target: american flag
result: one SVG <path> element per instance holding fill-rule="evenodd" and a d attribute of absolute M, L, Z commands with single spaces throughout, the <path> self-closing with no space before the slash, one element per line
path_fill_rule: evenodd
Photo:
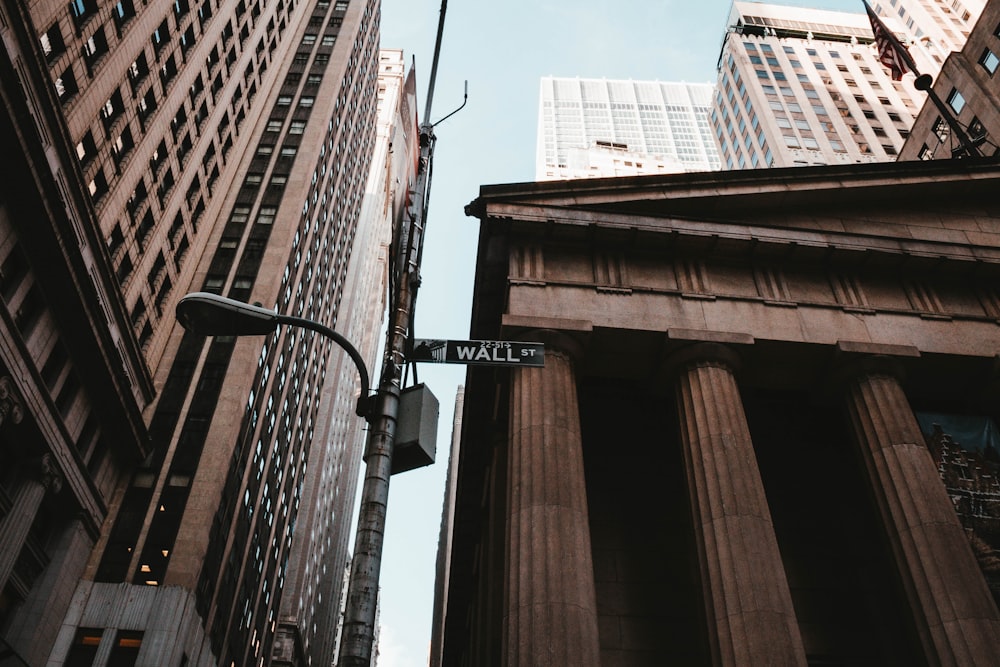
<path fill-rule="evenodd" d="M 885 25 L 865 0 L 864 4 L 871 24 L 875 42 L 879 56 L 879 61 L 890 70 L 892 79 L 896 81 L 901 80 L 903 74 L 910 72 L 916 73 L 916 68 L 908 51 Z"/>

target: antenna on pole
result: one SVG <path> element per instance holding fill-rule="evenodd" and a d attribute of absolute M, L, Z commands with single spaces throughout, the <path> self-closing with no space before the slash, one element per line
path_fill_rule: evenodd
<path fill-rule="evenodd" d="M 432 65 L 428 85 L 424 117 L 426 123 L 429 120 L 431 111 L 438 64 L 443 34 L 447 5 L 447 0 L 442 0 L 440 9 L 439 20 L 436 36 L 435 45 L 432 60 Z"/>

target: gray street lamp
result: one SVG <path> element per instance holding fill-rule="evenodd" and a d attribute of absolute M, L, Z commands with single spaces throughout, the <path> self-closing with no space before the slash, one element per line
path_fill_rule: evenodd
<path fill-rule="evenodd" d="M 176 318 L 187 331 L 206 336 L 222 336 L 263 335 L 273 332 L 281 323 L 314 331 L 332 340 L 346 351 L 357 367 L 361 384 L 361 392 L 356 405 L 356 413 L 370 422 L 372 418 L 369 376 L 364 360 L 354 346 L 344 337 L 329 327 L 308 319 L 280 314 L 268 309 L 227 298 L 213 293 L 195 292 L 182 297 L 176 307 Z"/>

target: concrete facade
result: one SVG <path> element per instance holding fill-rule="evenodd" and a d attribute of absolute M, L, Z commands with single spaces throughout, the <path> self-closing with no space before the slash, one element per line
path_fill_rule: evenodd
<path fill-rule="evenodd" d="M 933 92 L 963 129 L 970 140 L 975 143 L 980 154 L 988 156 L 995 154 L 1000 144 L 1000 78 L 996 71 L 1000 68 L 1000 3 L 995 0 L 987 3 L 961 50 L 950 53 L 934 82 Z M 914 123 L 911 135 L 900 152 L 899 160 L 932 159 L 949 159 L 961 150 L 961 143 L 939 109 L 929 99 Z"/>
<path fill-rule="evenodd" d="M 995 358 L 1000 347 L 1000 211 L 994 201 L 1000 170 L 995 162 L 956 161 L 716 173 L 485 186 L 467 209 L 482 225 L 470 337 L 483 340 L 545 341 L 545 369 L 468 369 L 445 609 L 439 665 L 881 664 L 995 664 L 1000 658 L 1000 591 L 992 568 L 998 544 L 982 549 L 961 519 L 918 418 L 928 412 L 997 419 Z M 1000 460 L 987 459 L 982 474 L 995 479 Z"/>
<path fill-rule="evenodd" d="M 719 168 L 719 155 L 709 130 L 707 117 L 712 95 L 712 85 L 672 82 L 543 77 L 540 84 L 535 176 L 538 180 L 571 179 L 715 170 Z"/>
<path fill-rule="evenodd" d="M 878 60 L 868 15 L 746 2 L 733 3 L 719 60 L 719 77 L 711 114 L 712 131 L 718 143 L 723 170 L 890 161 L 895 159 L 926 96 L 912 86 L 912 76 L 894 82 Z M 937 71 L 938 66 L 918 52 L 914 56 L 924 71 Z M 886 19 L 891 30 L 899 27 L 897 20 Z"/>

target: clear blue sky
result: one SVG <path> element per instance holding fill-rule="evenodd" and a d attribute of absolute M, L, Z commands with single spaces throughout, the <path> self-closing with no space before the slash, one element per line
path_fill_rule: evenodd
<path fill-rule="evenodd" d="M 465 217 L 463 207 L 477 196 L 481 184 L 533 181 L 539 79 L 544 76 L 701 82 L 715 82 L 716 64 L 731 3 L 727 0 L 524 0 L 504 3 L 475 0 L 453 0 L 448 6 L 431 119 L 436 122 L 461 104 L 464 80 L 469 81 L 469 100 L 465 109 L 436 127 L 437 140 L 422 277 L 416 316 L 416 337 L 467 339 L 478 227 L 476 219 Z M 380 667 L 422 667 L 427 664 L 433 594 L 433 580 L 456 385 L 465 381 L 463 367 L 421 364 L 418 375 L 441 401 L 436 465 L 396 476 L 391 482 L 382 574 Z M 441 0 L 382 0 L 382 47 L 403 49 L 408 64 L 415 57 L 421 121 L 425 103 Z M 861 0 L 789 0 L 775 3 L 863 13 Z"/>

